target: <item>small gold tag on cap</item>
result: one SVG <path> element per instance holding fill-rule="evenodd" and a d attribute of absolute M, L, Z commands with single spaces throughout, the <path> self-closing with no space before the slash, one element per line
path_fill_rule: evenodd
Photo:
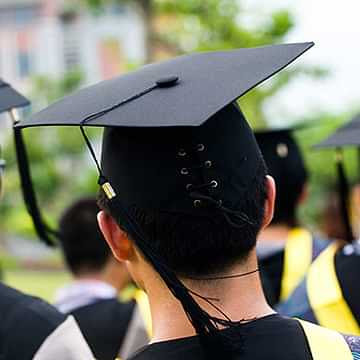
<path fill-rule="evenodd" d="M 107 197 L 110 200 L 116 196 L 116 194 L 114 190 L 109 182 L 107 182 L 101 185 L 101 186 Z"/>

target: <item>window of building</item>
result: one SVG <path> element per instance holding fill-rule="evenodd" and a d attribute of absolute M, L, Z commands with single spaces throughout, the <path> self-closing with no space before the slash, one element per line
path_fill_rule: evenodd
<path fill-rule="evenodd" d="M 64 34 L 64 55 L 65 69 L 69 71 L 69 70 L 73 70 L 81 66 L 81 56 L 80 52 L 81 48 L 80 40 L 81 36 L 80 37 L 81 32 L 78 24 L 75 20 L 75 22 L 66 23 L 63 28 Z"/>
<path fill-rule="evenodd" d="M 19 77 L 22 78 L 28 77 L 30 74 L 30 64 L 31 60 L 30 59 L 30 55 L 28 51 L 19 51 L 18 54 L 18 61 Z"/>
<path fill-rule="evenodd" d="M 25 31 L 21 31 L 17 33 L 17 60 L 18 74 L 19 78 L 25 78 L 29 76 L 31 72 L 31 34 Z"/>

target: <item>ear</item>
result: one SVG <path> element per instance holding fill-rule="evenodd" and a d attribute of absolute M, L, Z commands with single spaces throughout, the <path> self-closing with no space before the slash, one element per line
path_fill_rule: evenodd
<path fill-rule="evenodd" d="M 132 242 L 129 239 L 127 235 L 118 225 L 114 219 L 103 211 L 100 211 L 97 216 L 98 223 L 101 231 L 104 237 L 112 251 L 115 258 L 120 261 L 126 261 L 131 259 L 134 254 L 134 250 Z"/>
<path fill-rule="evenodd" d="M 264 215 L 263 223 L 262 225 L 262 229 L 268 226 L 272 220 L 274 213 L 275 202 L 276 194 L 276 189 L 275 180 L 270 175 L 266 176 L 266 180 L 267 198 L 265 202 Z"/>

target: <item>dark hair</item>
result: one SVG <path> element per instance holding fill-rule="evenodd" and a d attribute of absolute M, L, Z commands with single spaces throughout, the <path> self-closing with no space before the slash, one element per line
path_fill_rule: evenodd
<path fill-rule="evenodd" d="M 65 260 L 70 270 L 76 275 L 86 271 L 97 271 L 102 269 L 110 257 L 111 252 L 98 226 L 97 219 L 97 214 L 100 208 L 97 206 L 96 199 L 92 198 L 83 198 L 75 202 L 65 211 L 61 217 L 59 226 L 60 242 L 65 256 Z"/>
<path fill-rule="evenodd" d="M 245 192 L 237 209 L 248 217 L 251 222 L 239 227 L 232 226 L 221 213 L 208 217 L 200 217 L 191 215 L 171 213 L 158 211 L 147 211 L 134 206 L 129 210 L 130 214 L 140 226 L 150 242 L 153 250 L 178 276 L 193 277 L 205 276 L 222 272 L 232 265 L 247 258 L 250 251 L 256 245 L 256 238 L 261 226 L 264 215 L 264 205 L 266 198 L 266 171 L 264 163 L 261 161 L 255 177 Z M 98 202 L 100 208 L 108 212 L 107 199 L 104 193 L 100 190 Z M 120 226 L 126 228 L 119 218 Z"/>
<path fill-rule="evenodd" d="M 307 181 L 308 175 L 304 164 L 301 166 L 299 166 L 296 171 L 277 176 L 276 174 L 273 175 L 276 183 L 276 194 L 275 209 L 272 224 L 285 224 L 291 227 L 298 226 L 297 214 L 297 210 L 299 203 L 299 201 Z"/>

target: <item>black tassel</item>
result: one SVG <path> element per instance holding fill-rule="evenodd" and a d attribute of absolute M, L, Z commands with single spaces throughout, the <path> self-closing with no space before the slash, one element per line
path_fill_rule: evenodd
<path fill-rule="evenodd" d="M 349 213 L 349 187 L 343 163 L 342 154 L 338 148 L 336 161 L 338 176 L 338 188 L 340 200 L 341 211 L 343 219 L 345 230 L 345 234 L 346 238 L 344 239 L 349 243 L 353 242 L 354 236 L 352 230 L 350 218 Z"/>
<path fill-rule="evenodd" d="M 187 289 L 170 268 L 160 260 L 153 250 L 145 235 L 137 223 L 128 212 L 122 204 L 118 196 L 116 196 L 109 200 L 108 204 L 110 212 L 113 216 L 118 218 L 132 237 L 136 244 L 162 278 L 173 295 L 180 301 L 189 320 L 199 336 L 201 345 L 207 359 L 219 359 L 219 354 L 223 357 L 230 360 L 234 351 L 238 352 L 241 348 L 242 344 L 242 336 L 240 333 L 239 323 L 235 323 L 230 320 L 219 319 L 211 316 L 199 306 L 192 295 L 200 296 Z M 220 330 L 220 327 L 233 327 L 235 331 L 235 338 L 229 338 L 229 335 Z M 105 181 L 103 178 L 99 184 Z"/>
<path fill-rule="evenodd" d="M 58 233 L 49 227 L 45 222 L 41 214 L 36 197 L 31 177 L 27 153 L 21 129 L 14 127 L 14 136 L 17 160 L 21 183 L 22 193 L 27 210 L 31 217 L 36 231 L 40 239 L 49 246 L 54 247 L 58 237 Z"/>

